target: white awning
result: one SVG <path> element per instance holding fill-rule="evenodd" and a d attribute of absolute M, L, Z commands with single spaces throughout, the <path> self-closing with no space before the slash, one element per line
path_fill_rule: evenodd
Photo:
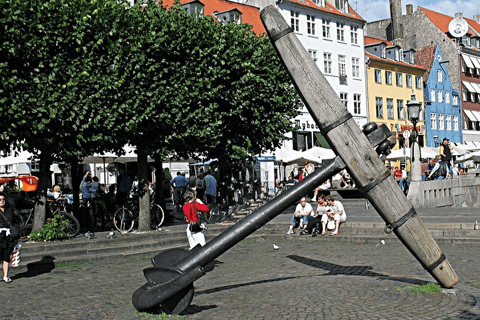
<path fill-rule="evenodd" d="M 477 93 L 477 92 L 474 88 L 470 82 L 466 81 L 462 81 L 462 82 L 466 88 L 467 90 L 468 91 L 472 93 Z"/>
<path fill-rule="evenodd" d="M 473 63 L 475 67 L 475 68 L 480 69 L 480 60 L 479 62 L 478 58 L 471 56 L 470 58 Z"/>
<path fill-rule="evenodd" d="M 465 114 L 469 120 L 474 122 L 478 120 L 476 118 L 473 114 L 471 110 L 463 109 L 465 110 L 463 110 Z"/>
<path fill-rule="evenodd" d="M 474 69 L 475 67 L 470 58 L 470 57 L 464 54 L 462 54 L 462 57 L 468 68 L 470 68 Z"/>
<path fill-rule="evenodd" d="M 477 93 L 480 93 L 480 88 L 479 84 L 472 82 L 470 82 L 470 83 L 474 89 L 475 89 Z"/>
<path fill-rule="evenodd" d="M 468 110 L 471 111 L 474 116 L 477 120 L 478 121 L 480 121 L 480 112 L 478 111 Z"/>

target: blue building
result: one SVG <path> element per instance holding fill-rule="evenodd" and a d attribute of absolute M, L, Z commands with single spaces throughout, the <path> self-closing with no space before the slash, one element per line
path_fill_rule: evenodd
<path fill-rule="evenodd" d="M 420 49 L 416 53 L 416 62 L 427 69 L 424 78 L 425 124 L 426 128 L 425 140 L 426 146 L 433 147 L 438 147 L 445 136 L 453 143 L 462 143 L 461 102 L 459 90 L 453 90 L 451 81 L 447 71 L 446 63 L 458 63 L 455 61 L 445 61 L 439 45 L 434 45 Z"/>

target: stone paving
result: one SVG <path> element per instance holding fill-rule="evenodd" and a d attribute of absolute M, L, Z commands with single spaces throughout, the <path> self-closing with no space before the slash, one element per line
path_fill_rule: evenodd
<path fill-rule="evenodd" d="M 183 315 L 170 317 L 177 319 L 480 319 L 480 294 L 480 277 L 478 245 L 461 244 L 440 246 L 460 277 L 461 283 L 455 293 L 416 293 L 406 288 L 434 281 L 402 244 L 358 243 L 343 241 L 299 241 L 300 236 L 295 235 L 286 239 L 272 238 L 244 240 L 217 259 L 215 268 L 195 283 L 195 296 L 191 305 Z M 0 283 L 1 319 L 160 319 L 162 315 L 152 315 L 136 311 L 131 302 L 132 293 L 146 282 L 142 272 L 144 268 L 151 266 L 148 256 L 140 259 L 105 263 L 82 263 L 46 268 L 33 274 L 28 272 L 16 273 L 15 269 L 11 269 L 12 284 Z M 279 250 L 273 250 L 273 242 L 280 246 Z"/>

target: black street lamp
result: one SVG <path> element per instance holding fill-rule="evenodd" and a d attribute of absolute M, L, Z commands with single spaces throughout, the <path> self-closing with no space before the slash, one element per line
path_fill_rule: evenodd
<path fill-rule="evenodd" d="M 408 116 L 409 120 L 413 123 L 413 128 L 411 136 L 411 168 L 410 172 L 412 181 L 421 181 L 421 150 L 420 146 L 417 141 L 418 133 L 417 128 L 416 130 L 416 125 L 420 118 L 420 115 L 422 103 L 416 100 L 414 93 L 412 91 L 411 101 L 407 102 Z M 418 159 L 415 159 L 416 152 L 415 151 L 415 147 L 416 143 L 418 146 Z"/>
<path fill-rule="evenodd" d="M 415 143 L 417 141 L 418 133 L 417 128 L 416 130 L 416 125 L 419 120 L 420 116 L 421 108 L 422 103 L 416 100 L 415 95 L 413 92 L 411 96 L 411 101 L 407 102 L 408 115 L 410 122 L 412 122 L 413 126 L 412 135 L 412 139 Z"/>

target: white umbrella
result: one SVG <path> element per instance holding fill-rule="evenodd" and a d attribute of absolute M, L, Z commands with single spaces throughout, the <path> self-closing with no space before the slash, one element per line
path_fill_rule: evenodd
<path fill-rule="evenodd" d="M 314 147 L 312 148 L 307 150 L 302 153 L 305 154 L 316 157 L 320 158 L 323 160 L 327 160 L 334 159 L 336 156 L 335 152 L 331 149 L 319 147 Z"/>
<path fill-rule="evenodd" d="M 34 155 L 26 151 L 22 151 L 24 152 L 20 152 L 17 156 L 14 155 L 2 158 L 0 158 L 0 166 L 5 166 L 13 164 L 24 163 L 30 163 Z"/>

